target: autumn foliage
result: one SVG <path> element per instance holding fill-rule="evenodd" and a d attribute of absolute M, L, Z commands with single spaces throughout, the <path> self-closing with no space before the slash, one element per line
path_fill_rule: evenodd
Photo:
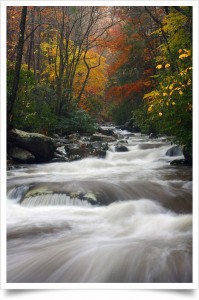
<path fill-rule="evenodd" d="M 64 128 L 68 126 L 68 120 L 77 120 L 82 115 L 91 116 L 98 120 L 111 120 L 119 124 L 123 124 L 130 119 L 146 133 L 152 131 L 174 136 L 176 142 L 191 151 L 192 136 L 191 132 L 192 110 L 192 14 L 191 7 L 182 6 L 152 6 L 107 7 L 89 6 L 62 6 L 52 7 L 28 6 L 27 11 L 20 77 L 17 98 L 14 105 L 13 118 L 14 125 L 24 128 L 28 123 L 28 129 L 32 130 L 39 117 L 49 130 L 53 131 L 56 126 Z M 19 50 L 18 37 L 22 7 L 18 6 L 9 6 L 7 10 L 7 27 L 8 97 L 13 92 L 14 70 L 18 61 L 17 54 Z M 34 96 L 35 90 L 39 94 L 36 100 Z M 37 128 L 41 127 L 40 123 Z"/>

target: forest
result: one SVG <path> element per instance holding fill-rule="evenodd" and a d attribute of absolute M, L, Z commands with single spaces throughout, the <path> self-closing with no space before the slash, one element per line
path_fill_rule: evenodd
<path fill-rule="evenodd" d="M 111 122 L 117 125 L 123 125 L 128 121 L 134 129 L 146 134 L 165 135 L 172 138 L 172 142 L 182 147 L 185 158 L 191 165 L 192 157 L 192 7 L 186 6 L 109 6 L 105 7 L 95 6 L 22 6 L 7 6 L 7 129 L 15 128 L 29 132 L 35 132 L 50 136 L 56 133 L 61 136 L 76 132 L 81 133 L 93 133 L 99 124 Z"/>

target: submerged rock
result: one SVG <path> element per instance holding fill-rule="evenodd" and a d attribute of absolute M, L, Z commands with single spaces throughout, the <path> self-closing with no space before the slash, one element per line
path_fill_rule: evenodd
<path fill-rule="evenodd" d="M 39 187 L 34 187 L 25 193 L 19 203 L 23 206 L 29 206 L 27 207 L 36 206 L 50 206 L 54 205 L 59 206 L 59 205 L 74 206 L 83 206 L 100 205 L 100 203 L 98 199 L 98 194 L 100 193 L 90 191 L 84 192 L 80 191 L 76 191 L 60 192 L 54 191 L 44 186 L 37 186 Z"/>
<path fill-rule="evenodd" d="M 185 159 L 177 159 L 172 161 L 171 160 L 170 165 L 177 166 L 191 166 L 190 162 L 189 162 Z"/>

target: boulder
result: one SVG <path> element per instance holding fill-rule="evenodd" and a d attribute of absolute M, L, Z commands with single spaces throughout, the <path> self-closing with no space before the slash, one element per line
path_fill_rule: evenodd
<path fill-rule="evenodd" d="M 91 140 L 92 142 L 97 141 L 109 142 L 113 142 L 116 141 L 116 138 L 115 138 L 111 136 L 104 135 L 100 133 L 95 133 L 91 136 Z"/>
<path fill-rule="evenodd" d="M 184 159 L 177 159 L 172 161 L 171 160 L 170 165 L 175 166 L 192 166 L 188 163 L 190 162 L 188 162 Z"/>
<path fill-rule="evenodd" d="M 128 148 L 121 143 L 117 143 L 117 145 L 115 147 L 115 151 L 118 152 L 127 152 L 128 150 Z"/>
<path fill-rule="evenodd" d="M 192 162 L 193 158 L 192 157 L 192 151 L 190 151 L 190 150 L 185 147 L 187 146 L 183 146 L 182 149 L 183 154 L 186 162 L 188 166 L 189 165 L 192 166 Z"/>
<path fill-rule="evenodd" d="M 46 162 L 52 159 L 56 148 L 55 141 L 51 138 L 41 134 L 35 133 L 31 133 L 23 131 L 16 129 L 12 129 L 12 130 L 8 132 L 8 148 L 11 149 L 14 147 L 18 147 L 24 149 L 28 151 L 33 155 L 35 156 L 35 161 L 38 162 Z"/>
<path fill-rule="evenodd" d="M 137 133 L 140 132 L 140 128 L 133 123 L 135 122 L 131 119 L 132 120 L 127 121 L 125 124 L 120 126 L 119 128 L 123 130 L 126 130 L 133 133 Z"/>
<path fill-rule="evenodd" d="M 99 142 L 85 142 L 87 143 L 72 144 L 66 145 L 65 148 L 66 153 L 69 160 L 69 161 L 74 160 L 81 159 L 89 157 L 97 157 L 102 158 L 106 156 L 106 150 L 108 149 L 108 145 L 107 143 Z"/>
<path fill-rule="evenodd" d="M 114 135 L 114 131 L 110 129 L 104 129 L 100 127 L 97 129 L 98 132 L 104 135 L 111 136 L 113 136 Z"/>
<path fill-rule="evenodd" d="M 166 155 L 167 156 L 182 156 L 183 154 L 182 150 L 177 146 L 172 146 L 171 148 L 167 150 Z"/>
<path fill-rule="evenodd" d="M 14 147 L 10 149 L 9 153 L 9 157 L 13 159 L 14 161 L 22 163 L 33 163 L 35 160 L 35 156 L 31 153 L 28 151 L 24 149 L 22 149 L 18 147 Z"/>
<path fill-rule="evenodd" d="M 69 144 L 69 140 L 62 138 L 56 139 L 58 138 L 54 139 L 55 143 L 56 143 L 56 147 L 61 147 L 67 144 Z"/>
<path fill-rule="evenodd" d="M 69 141 L 74 143 L 79 141 L 81 138 L 80 134 L 78 133 L 73 133 L 69 135 L 68 136 Z"/>
<path fill-rule="evenodd" d="M 153 133 L 150 133 L 149 135 L 149 139 L 157 139 L 158 138 L 157 134 Z"/>
<path fill-rule="evenodd" d="M 68 157 L 72 156 L 77 155 L 81 158 L 83 158 L 87 157 L 92 153 L 92 149 L 85 147 L 81 147 L 80 145 L 76 144 L 68 144 L 70 145 L 66 145 L 65 148 L 66 152 Z"/>
<path fill-rule="evenodd" d="M 91 142 L 90 144 L 92 148 L 96 150 L 100 150 L 104 151 L 108 150 L 108 143 L 106 142 L 98 141 L 94 141 L 96 142 Z"/>
<path fill-rule="evenodd" d="M 122 139 L 118 141 L 118 143 L 123 144 L 128 144 L 128 143 L 127 139 Z"/>
<path fill-rule="evenodd" d="M 80 160 L 83 158 L 79 155 L 70 155 L 68 158 L 68 162 L 77 161 L 75 160 Z"/>

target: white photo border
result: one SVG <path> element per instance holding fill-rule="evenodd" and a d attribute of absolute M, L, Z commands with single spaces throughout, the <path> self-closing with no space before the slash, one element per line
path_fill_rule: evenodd
<path fill-rule="evenodd" d="M 198 120 L 198 58 L 198 0 L 183 0 L 169 1 L 165 0 L 147 1 L 130 1 L 126 0 L 122 1 L 113 0 L 105 1 L 101 0 L 91 1 L 25 1 L 9 1 L 3 0 L 1 3 L 1 45 L 0 49 L 1 53 L 1 127 L 0 135 L 1 139 L 1 149 L 0 153 L 1 161 L 1 289 L 8 289 L 76 289 L 81 290 L 101 289 L 105 290 L 110 289 L 118 290 L 127 289 L 179 289 L 183 290 L 188 289 L 198 289 L 198 199 L 198 145 L 198 129 L 199 125 Z M 193 6 L 193 94 L 193 144 L 194 142 L 193 153 L 194 162 L 193 169 L 193 252 L 193 283 L 105 283 L 7 283 L 6 278 L 6 10 L 7 6 L 24 6 L 22 5 L 31 6 L 84 6 L 145 6 L 176 6 Z"/>

